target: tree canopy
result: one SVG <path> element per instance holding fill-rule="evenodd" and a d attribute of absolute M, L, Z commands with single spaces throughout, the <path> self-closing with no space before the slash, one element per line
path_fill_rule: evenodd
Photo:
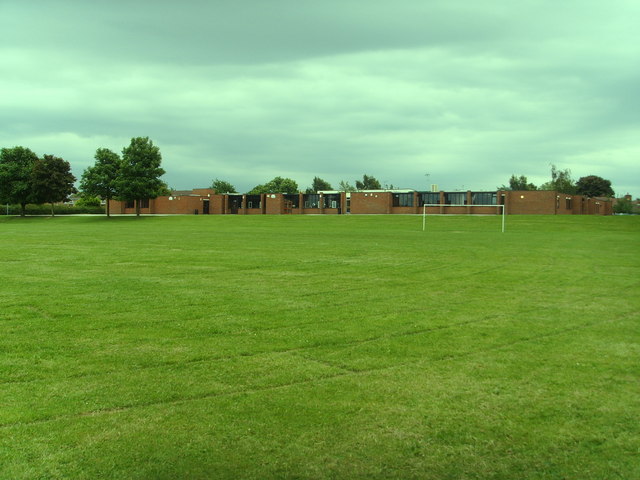
<path fill-rule="evenodd" d="M 380 183 L 375 177 L 364 174 L 362 181 L 356 180 L 356 186 L 357 190 L 379 190 L 383 188 Z"/>
<path fill-rule="evenodd" d="M 529 183 L 527 177 L 523 175 L 517 176 L 513 173 L 510 179 L 508 187 L 503 185 L 496 188 L 499 190 L 510 190 L 514 191 L 527 190 L 537 190 L 537 186 L 532 183 Z"/>
<path fill-rule="evenodd" d="M 339 184 L 339 189 L 340 191 L 349 192 L 354 192 L 357 190 L 355 186 L 351 184 L 347 181 L 341 180 Z"/>
<path fill-rule="evenodd" d="M 278 193 L 293 194 L 300 192 L 297 183 L 297 182 L 289 178 L 285 178 L 278 176 L 267 183 L 255 186 L 248 194 Z"/>
<path fill-rule="evenodd" d="M 215 190 L 215 192 L 221 194 L 228 193 L 232 193 L 236 192 L 236 188 L 230 183 L 226 181 L 216 178 L 212 183 L 211 188 Z"/>
<path fill-rule="evenodd" d="M 611 186 L 611 181 L 605 179 L 601 177 L 593 175 L 590 175 L 585 177 L 581 177 L 576 183 L 576 193 L 590 197 L 598 197 L 602 196 L 606 197 L 610 197 L 614 196 L 614 192 Z"/>
<path fill-rule="evenodd" d="M 27 203 L 32 202 L 32 174 L 34 165 L 38 160 L 38 156 L 28 148 L 18 146 L 11 148 L 2 148 L 0 151 L 0 202 L 5 203 L 19 204 L 21 208 L 21 216 L 24 216 Z"/>
<path fill-rule="evenodd" d="M 540 190 L 553 190 L 561 193 L 570 194 L 576 194 L 576 187 L 571 175 L 570 169 L 560 170 L 553 164 L 551 166 L 551 180 L 540 186 Z"/>
<path fill-rule="evenodd" d="M 85 195 L 92 196 L 97 196 L 105 200 L 106 204 L 106 215 L 110 216 L 109 204 L 109 200 L 117 196 L 116 183 L 120 171 L 121 163 L 121 158 L 114 152 L 105 148 L 100 148 L 96 150 L 94 166 L 88 168 L 83 172 L 80 184 L 80 189 Z"/>
<path fill-rule="evenodd" d="M 74 185 L 76 178 L 71 172 L 71 168 L 69 163 L 61 158 L 53 155 L 44 155 L 42 159 L 38 159 L 34 164 L 31 178 L 32 194 L 31 201 L 34 203 L 49 203 L 51 206 L 51 215 L 54 216 L 54 203 L 66 201 L 69 195 L 76 192 Z"/>
<path fill-rule="evenodd" d="M 333 189 L 330 183 L 316 176 L 313 180 L 312 184 L 308 189 L 307 187 L 306 193 L 317 193 L 318 191 L 322 191 L 333 190 Z"/>
<path fill-rule="evenodd" d="M 632 214 L 634 211 L 634 205 L 630 197 L 624 197 L 617 200 L 613 206 L 613 212 L 620 214 Z"/>
<path fill-rule="evenodd" d="M 122 150 L 122 159 L 119 174 L 115 183 L 118 198 L 122 200 L 136 201 L 136 215 L 140 215 L 140 200 L 155 198 L 168 192 L 167 185 L 159 178 L 166 172 L 161 167 L 161 156 L 159 148 L 147 137 L 136 137 L 131 139 L 130 145 Z"/>

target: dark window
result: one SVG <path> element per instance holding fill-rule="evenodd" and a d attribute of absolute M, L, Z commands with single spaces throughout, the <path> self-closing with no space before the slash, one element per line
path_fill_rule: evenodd
<path fill-rule="evenodd" d="M 129 209 L 134 208 L 135 208 L 135 205 L 134 200 L 126 200 L 125 204 L 125 208 Z"/>
<path fill-rule="evenodd" d="M 566 205 L 565 205 L 567 210 L 571 210 L 572 208 L 572 198 L 570 197 L 566 197 Z"/>
<path fill-rule="evenodd" d="M 319 194 L 305 194 L 303 198 L 304 198 L 304 208 L 319 208 L 320 196 Z"/>
<path fill-rule="evenodd" d="M 466 192 L 445 192 L 445 204 L 450 205 L 467 205 L 467 196 Z"/>
<path fill-rule="evenodd" d="M 250 209 L 257 209 L 261 208 L 261 196 L 259 195 L 248 195 L 246 196 L 247 208 Z"/>
<path fill-rule="evenodd" d="M 228 198 L 228 207 L 231 212 L 235 214 L 238 210 L 242 208 L 242 195 L 229 195 Z"/>
<path fill-rule="evenodd" d="M 440 193 L 438 192 L 423 192 L 421 193 L 420 194 L 420 204 L 423 205 L 428 204 L 426 205 L 440 204 Z"/>
<path fill-rule="evenodd" d="M 299 195 L 297 194 L 285 194 L 284 197 L 285 202 L 290 202 L 290 208 L 299 208 Z"/>
<path fill-rule="evenodd" d="M 472 205 L 496 205 L 496 192 L 472 192 Z"/>
<path fill-rule="evenodd" d="M 325 194 L 323 198 L 324 198 L 324 208 L 334 208 L 332 209 L 340 208 L 340 194 Z"/>
<path fill-rule="evenodd" d="M 147 209 L 145 208 L 149 208 L 149 199 L 141 199 L 143 200 L 139 200 L 140 206 L 140 208 Z"/>
<path fill-rule="evenodd" d="M 393 193 L 393 207 L 413 207 L 413 201 L 414 193 Z"/>

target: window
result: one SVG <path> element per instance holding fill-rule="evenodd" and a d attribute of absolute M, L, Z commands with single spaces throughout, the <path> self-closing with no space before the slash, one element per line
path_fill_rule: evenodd
<path fill-rule="evenodd" d="M 139 200 L 140 208 L 147 209 L 145 208 L 149 208 L 149 199 L 141 199 L 143 200 Z"/>
<path fill-rule="evenodd" d="M 283 194 L 285 202 L 290 202 L 290 208 L 299 208 L 299 195 L 297 194 Z"/>
<path fill-rule="evenodd" d="M 228 195 L 227 211 L 233 214 L 237 214 L 239 210 L 243 209 L 243 199 L 242 195 Z"/>
<path fill-rule="evenodd" d="M 323 196 L 324 200 L 324 208 L 330 208 L 335 209 L 340 207 L 340 194 L 327 194 Z"/>
<path fill-rule="evenodd" d="M 414 193 L 393 193 L 393 207 L 413 207 L 413 199 Z"/>
<path fill-rule="evenodd" d="M 130 209 L 135 208 L 135 205 L 134 200 L 126 200 L 125 203 L 125 207 L 126 209 Z"/>
<path fill-rule="evenodd" d="M 450 205 L 467 205 L 467 194 L 464 192 L 445 192 L 445 204 Z"/>
<path fill-rule="evenodd" d="M 496 205 L 496 192 L 472 192 L 472 205 Z"/>
<path fill-rule="evenodd" d="M 438 192 L 423 192 L 421 193 L 420 194 L 420 204 L 423 205 L 427 204 L 428 205 L 439 204 L 441 203 L 440 198 L 440 193 Z"/>
<path fill-rule="evenodd" d="M 320 199 L 320 195 L 318 194 L 305 194 L 303 198 L 304 198 L 304 208 L 318 208 L 319 206 Z"/>
<path fill-rule="evenodd" d="M 259 195 L 248 195 L 246 196 L 247 208 L 250 209 L 260 209 L 261 207 L 261 196 Z"/>

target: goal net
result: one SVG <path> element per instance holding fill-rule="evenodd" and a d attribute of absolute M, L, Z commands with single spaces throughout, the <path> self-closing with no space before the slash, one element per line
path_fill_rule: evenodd
<path fill-rule="evenodd" d="M 439 212 L 430 215 L 437 216 L 448 214 L 446 211 L 452 207 L 463 207 L 469 211 L 466 213 L 451 213 L 449 214 L 466 215 L 492 215 L 488 212 L 486 207 L 490 207 L 496 211 L 496 214 L 501 216 L 501 232 L 505 233 L 505 205 L 475 205 L 453 204 L 423 204 L 423 223 L 422 228 L 425 232 L 427 224 L 427 208 L 435 207 L 439 207 Z M 484 210 L 478 212 L 479 207 L 484 207 Z"/>

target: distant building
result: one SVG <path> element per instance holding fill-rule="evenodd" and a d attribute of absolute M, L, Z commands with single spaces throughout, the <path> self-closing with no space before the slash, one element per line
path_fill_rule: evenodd
<path fill-rule="evenodd" d="M 187 191 L 174 191 L 168 196 L 140 200 L 140 211 L 144 214 L 210 214 L 269 215 L 292 214 L 419 214 L 426 210 L 427 214 L 499 214 L 504 204 L 505 214 L 594 215 L 611 215 L 613 202 L 610 198 L 590 198 L 579 195 L 572 195 L 551 191 L 488 191 L 422 192 L 411 190 L 374 190 L 353 192 L 323 191 L 311 194 L 304 193 L 292 194 L 216 194 L 213 189 L 196 189 Z M 112 214 L 135 214 L 135 203 L 112 200 L 110 204 Z"/>

